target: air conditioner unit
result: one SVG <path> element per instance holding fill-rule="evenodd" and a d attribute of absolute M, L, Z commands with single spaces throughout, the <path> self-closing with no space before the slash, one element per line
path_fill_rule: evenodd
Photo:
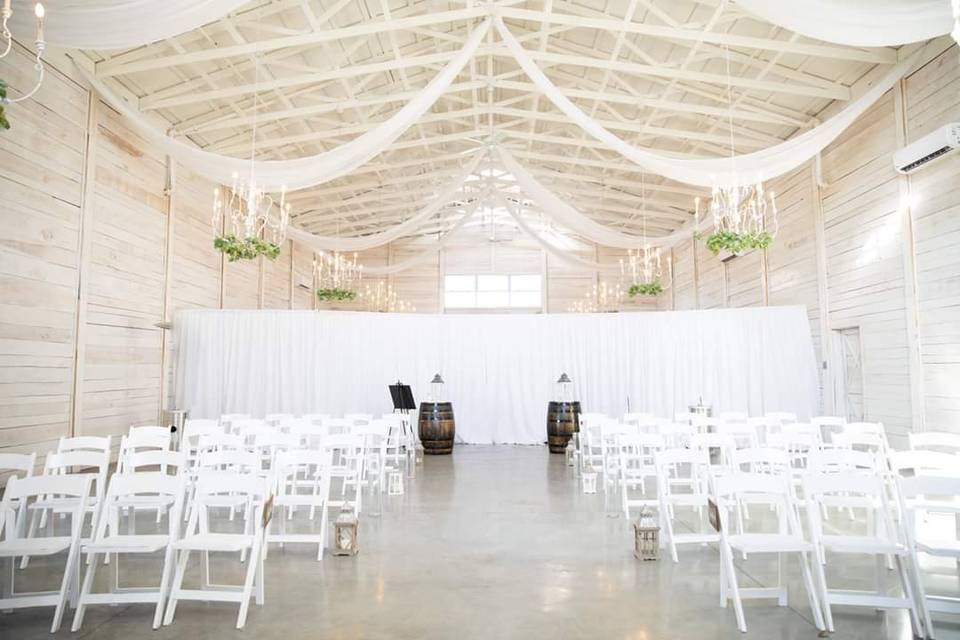
<path fill-rule="evenodd" d="M 899 150 L 894 153 L 894 166 L 899 173 L 908 174 L 913 172 L 933 161 L 960 149 L 960 123 L 950 123 Z"/>

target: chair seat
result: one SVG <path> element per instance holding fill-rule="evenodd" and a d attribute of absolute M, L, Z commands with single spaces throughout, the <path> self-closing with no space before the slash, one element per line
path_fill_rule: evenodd
<path fill-rule="evenodd" d="M 63 551 L 69 548 L 72 541 L 70 537 L 39 537 L 37 538 L 23 538 L 0 542 L 0 557 L 21 556 L 35 556 L 52 555 Z"/>
<path fill-rule="evenodd" d="M 187 536 L 174 544 L 175 548 L 183 550 L 215 551 L 236 552 L 253 547 L 253 536 L 240 534 L 204 533 Z"/>
<path fill-rule="evenodd" d="M 151 535 L 127 535 L 122 534 L 109 536 L 101 540 L 82 545 L 83 552 L 110 553 L 152 553 L 164 549 L 168 544 L 169 536 L 161 534 Z"/>
<path fill-rule="evenodd" d="M 750 553 L 783 552 L 806 552 L 812 550 L 812 545 L 802 539 L 792 536 L 777 534 L 770 534 L 754 533 L 752 534 L 735 534 L 727 537 L 729 543 L 732 548 L 738 551 Z"/>
<path fill-rule="evenodd" d="M 79 502 L 79 498 L 70 497 L 68 498 L 47 498 L 42 500 L 38 500 L 28 506 L 31 509 L 50 509 L 57 513 L 75 510 Z M 89 512 L 95 511 L 97 503 L 96 498 L 92 497 L 87 499 L 86 511 Z"/>
<path fill-rule="evenodd" d="M 830 551 L 842 553 L 893 554 L 903 554 L 907 551 L 904 546 L 884 538 L 867 536 L 833 535 L 822 535 L 822 545 Z"/>
<path fill-rule="evenodd" d="M 124 508 L 130 507 L 136 509 L 145 508 L 168 507 L 172 505 L 175 500 L 173 496 L 145 496 L 141 495 L 124 498 L 117 502 L 117 506 Z"/>
<path fill-rule="evenodd" d="M 933 555 L 950 556 L 956 556 L 960 557 L 960 541 L 948 539 L 940 539 L 927 538 L 923 539 L 917 539 L 916 544 L 917 550 L 926 553 Z"/>

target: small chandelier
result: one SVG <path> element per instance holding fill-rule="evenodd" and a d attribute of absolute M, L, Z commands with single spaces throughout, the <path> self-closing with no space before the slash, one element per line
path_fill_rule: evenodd
<path fill-rule="evenodd" d="M 362 280 L 363 270 L 363 265 L 358 263 L 357 253 L 353 253 L 349 258 L 338 252 L 320 252 L 315 257 L 313 263 L 315 282 L 318 290 L 341 290 L 353 292 L 359 285 Z"/>
<path fill-rule="evenodd" d="M 578 313 L 613 313 L 619 311 L 623 298 L 623 291 L 620 283 L 611 284 L 605 281 L 593 285 L 592 289 L 585 294 L 583 299 L 576 301 L 568 307 L 568 311 Z"/>
<path fill-rule="evenodd" d="M 378 281 L 375 286 L 366 285 L 364 291 L 360 293 L 359 298 L 367 310 L 378 312 L 415 312 L 416 308 L 400 298 L 392 284 L 388 284 L 382 281 Z"/>
<path fill-rule="evenodd" d="M 758 179 L 755 184 L 739 184 L 728 186 L 713 185 L 710 200 L 705 213 L 712 218 L 714 230 L 706 239 L 706 247 L 717 256 L 722 250 L 737 255 L 753 249 L 766 249 L 778 232 L 778 216 L 774 192 L 765 192 L 762 182 Z M 733 123 L 733 105 L 729 50 L 725 45 L 728 103 L 728 123 L 731 167 L 735 167 L 736 153 Z M 695 225 L 699 227 L 700 213 L 700 197 L 695 198 Z M 772 221 L 771 229 L 766 228 L 768 216 Z"/>
<path fill-rule="evenodd" d="M 628 251 L 627 261 L 620 260 L 621 278 L 629 278 L 630 284 L 627 293 L 631 298 L 639 295 L 656 296 L 665 291 L 669 286 L 669 276 L 665 287 L 661 280 L 664 272 L 662 264 L 661 249 L 646 243 L 641 249 Z M 668 277 L 670 272 L 670 262 L 668 257 L 667 261 Z"/>
<path fill-rule="evenodd" d="M 34 42 L 36 52 L 34 68 L 37 73 L 37 81 L 31 90 L 18 98 L 7 98 L 5 94 L 5 86 L 3 96 L 0 100 L 0 124 L 4 128 L 9 128 L 4 115 L 2 105 L 22 102 L 32 97 L 39 89 L 43 81 L 45 72 L 42 57 L 46 47 L 44 31 L 45 9 L 42 3 L 36 3 L 34 7 L 34 13 L 36 20 L 36 34 Z M 12 0 L 4 0 L 3 7 L 0 11 L 0 19 L 2 19 L 2 37 L 6 42 L 2 52 L 0 52 L 0 60 L 8 55 L 12 49 L 13 40 L 11 31 L 9 30 L 8 23 L 13 14 L 12 7 Z"/>

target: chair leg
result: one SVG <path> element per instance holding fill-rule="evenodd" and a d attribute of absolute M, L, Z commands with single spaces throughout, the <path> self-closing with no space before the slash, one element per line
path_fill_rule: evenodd
<path fill-rule="evenodd" d="M 743 634 L 747 631 L 738 584 L 735 573 L 735 567 L 733 561 L 733 550 L 727 545 L 722 545 L 722 560 L 724 564 L 726 576 L 726 582 L 730 597 L 733 601 L 736 620 L 738 628 Z"/>
<path fill-rule="evenodd" d="M 164 607 L 168 593 L 172 574 L 175 562 L 175 556 L 172 544 L 168 544 L 167 548 L 164 555 L 164 559 L 158 596 L 158 600 L 153 621 L 153 629 L 157 629 L 161 626 Z"/>
<path fill-rule="evenodd" d="M 911 585 L 911 580 L 904 565 L 904 557 L 897 555 L 894 558 L 904 593 L 910 604 L 909 611 L 913 632 L 915 637 L 923 637 L 924 631 L 924 625 L 921 623 L 920 614 L 917 607 L 917 602 L 914 596 L 914 591 Z"/>
<path fill-rule="evenodd" d="M 29 527 L 27 535 L 28 538 L 32 538 L 36 537 L 37 530 L 41 520 L 46 517 L 46 509 L 39 510 L 35 510 L 31 515 Z M 20 569 L 26 569 L 29 563 L 29 556 L 22 556 L 20 563 Z"/>
<path fill-rule="evenodd" d="M 824 567 L 826 563 L 825 558 L 825 549 L 822 553 L 823 557 L 822 562 L 814 557 L 814 573 L 820 594 L 819 595 L 822 606 L 826 628 L 828 632 L 833 633 L 834 629 L 831 606 L 829 596 Z"/>
<path fill-rule="evenodd" d="M 260 555 L 255 550 L 251 550 L 244 584 L 241 593 L 240 607 L 238 615 L 236 629 L 242 629 L 245 625 L 246 619 L 251 597 L 253 592 L 254 580 L 260 565 L 260 561 L 259 557 L 252 557 Z"/>
<path fill-rule="evenodd" d="M 171 624 L 174 616 L 178 601 L 177 595 L 182 586 L 186 569 L 190 554 L 190 550 L 181 550 L 179 556 L 176 572 L 171 589 L 163 621 L 164 626 Z"/>
<path fill-rule="evenodd" d="M 914 596 L 919 605 L 919 609 L 927 638 L 933 638 L 933 625 L 919 568 L 918 560 L 915 554 L 911 554 L 908 567 L 909 575 L 913 578 L 914 588 Z"/>
<path fill-rule="evenodd" d="M 825 628 L 822 610 L 811 575 L 810 560 L 806 553 L 800 552 L 800 557 L 801 571 L 808 600 L 814 620 L 816 628 L 822 632 Z"/>
<path fill-rule="evenodd" d="M 79 571 L 79 565 L 80 547 L 79 540 L 75 540 L 71 546 L 68 554 L 66 566 L 59 593 L 59 599 L 55 611 L 53 621 L 51 625 L 51 633 L 55 633 L 59 629 L 67 602 L 68 595 L 75 573 Z"/>
<path fill-rule="evenodd" d="M 85 600 L 91 592 L 99 558 L 97 553 L 91 553 L 88 557 L 88 567 L 85 574 L 73 621 L 71 628 L 71 632 L 76 632 L 81 628 L 86 608 Z"/>

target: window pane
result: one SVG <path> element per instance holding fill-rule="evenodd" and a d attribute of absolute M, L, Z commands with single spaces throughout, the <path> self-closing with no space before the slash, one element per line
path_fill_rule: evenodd
<path fill-rule="evenodd" d="M 513 275 L 511 278 L 511 290 L 515 292 L 518 291 L 522 291 L 539 292 L 541 287 L 541 275 Z"/>
<path fill-rule="evenodd" d="M 445 306 L 451 308 L 469 308 L 475 306 L 475 294 L 472 292 L 452 292 L 448 291 L 445 295 Z"/>
<path fill-rule="evenodd" d="M 474 291 L 474 275 L 447 275 L 445 282 L 445 287 L 446 291 Z"/>
<path fill-rule="evenodd" d="M 540 308 L 541 304 L 541 296 L 540 292 L 518 292 L 514 291 L 511 295 L 511 307 L 536 308 Z"/>
<path fill-rule="evenodd" d="M 507 292 L 509 289 L 509 276 L 503 275 L 477 275 L 477 291 L 494 291 Z"/>
<path fill-rule="evenodd" d="M 483 308 L 490 308 L 505 307 L 509 306 L 509 294 L 505 291 L 479 291 L 477 294 L 477 306 Z"/>

